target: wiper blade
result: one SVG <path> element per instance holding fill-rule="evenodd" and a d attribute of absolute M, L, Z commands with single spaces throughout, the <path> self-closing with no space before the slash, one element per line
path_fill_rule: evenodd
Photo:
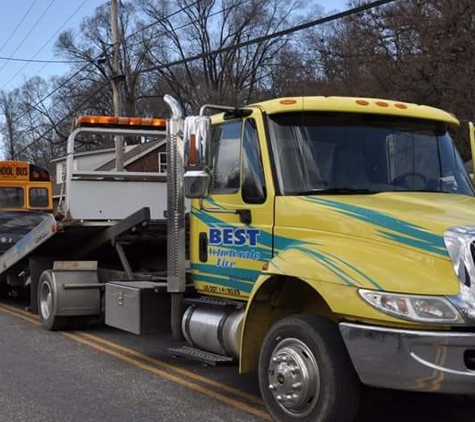
<path fill-rule="evenodd" d="M 314 189 L 306 191 L 296 193 L 296 195 L 311 195 L 332 194 L 373 194 L 380 193 L 380 191 L 363 188 L 336 187 L 331 187 L 333 188 Z"/>

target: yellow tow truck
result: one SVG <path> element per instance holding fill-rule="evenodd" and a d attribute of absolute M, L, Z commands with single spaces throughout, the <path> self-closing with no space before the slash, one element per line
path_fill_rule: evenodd
<path fill-rule="evenodd" d="M 165 122 L 150 119 L 108 118 L 83 119 L 68 141 L 64 219 L 41 237 L 33 230 L 19 248 L 0 257 L 0 272 L 21 271 L 29 273 L 33 309 L 37 309 L 45 329 L 65 328 L 74 318 L 103 314 L 106 324 L 138 334 L 164 321 L 156 314 L 166 296 L 171 309 L 166 321 L 177 339 L 182 335 L 189 344 L 172 352 L 208 361 L 236 360 L 241 372 L 257 371 L 263 400 L 274 421 L 350 422 L 356 415 L 362 384 L 391 389 L 458 394 L 475 393 L 475 192 L 449 132 L 460 124 L 452 114 L 427 106 L 373 98 L 311 97 L 279 98 L 242 107 L 204 105 L 197 116 L 185 117 L 176 99 L 164 96 L 173 114 L 166 122 L 168 155 L 166 191 L 159 175 L 81 172 L 73 169 L 74 137 L 86 131 L 148 137 L 161 135 Z M 136 259 L 153 258 L 153 250 L 166 259 L 166 275 L 139 274 Z M 153 231 L 144 244 L 140 232 L 151 226 L 148 219 L 159 221 L 165 207 L 168 241 L 151 243 Z M 104 245 L 116 246 L 119 261 L 126 275 L 118 279 L 118 268 L 102 272 Z M 132 218 L 134 210 L 159 204 L 160 210 Z M 167 197 L 166 207 L 153 190 Z M 124 247 L 118 247 L 117 236 L 125 237 Z M 81 244 L 83 261 L 75 261 Z M 47 259 L 52 246 L 57 254 Z M 473 125 L 469 127 L 473 146 Z"/>

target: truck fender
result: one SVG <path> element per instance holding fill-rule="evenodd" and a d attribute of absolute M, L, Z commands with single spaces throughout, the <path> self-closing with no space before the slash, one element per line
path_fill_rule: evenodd
<path fill-rule="evenodd" d="M 249 372 L 256 369 L 261 346 L 266 333 L 275 322 L 289 315 L 304 312 L 322 316 L 330 320 L 335 320 L 334 315 L 323 298 L 311 284 L 304 280 L 289 276 L 275 275 L 262 275 L 257 280 L 248 302 L 246 309 L 241 338 L 240 357 L 240 372 Z"/>
<path fill-rule="evenodd" d="M 99 315 L 101 309 L 100 286 L 97 273 L 97 262 L 93 261 L 54 261 L 53 270 L 49 270 L 50 275 L 51 292 L 54 299 L 54 308 L 50 310 L 57 316 L 76 316 Z"/>

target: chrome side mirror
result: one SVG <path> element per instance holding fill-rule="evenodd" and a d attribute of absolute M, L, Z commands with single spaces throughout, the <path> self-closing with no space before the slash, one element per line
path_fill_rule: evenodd
<path fill-rule="evenodd" d="M 211 168 L 210 139 L 210 128 L 211 124 L 209 116 L 190 116 L 185 118 L 184 127 L 184 163 L 185 171 L 190 171 L 205 170 Z"/>
<path fill-rule="evenodd" d="M 202 198 L 207 197 L 210 180 L 209 170 L 211 169 L 212 160 L 210 152 L 210 129 L 211 125 L 209 116 L 190 116 L 185 119 L 184 128 L 184 166 L 185 170 L 184 179 L 184 189 L 186 198 Z"/>
<path fill-rule="evenodd" d="M 208 172 L 200 170 L 196 171 L 187 171 L 184 175 L 184 189 L 185 197 L 193 199 L 196 198 L 202 198 L 207 197 L 210 180 L 210 176 Z"/>

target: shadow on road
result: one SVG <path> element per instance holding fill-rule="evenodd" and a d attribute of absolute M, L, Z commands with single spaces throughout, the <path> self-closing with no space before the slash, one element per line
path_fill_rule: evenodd
<path fill-rule="evenodd" d="M 365 389 L 363 393 L 364 395 L 362 406 L 356 422 L 402 422 L 419 422 L 423 421 L 438 422 L 447 422 L 451 421 L 464 422 L 473 422 L 475 419 L 475 396 L 460 396 L 424 393 L 403 392 L 387 390 Z"/>

